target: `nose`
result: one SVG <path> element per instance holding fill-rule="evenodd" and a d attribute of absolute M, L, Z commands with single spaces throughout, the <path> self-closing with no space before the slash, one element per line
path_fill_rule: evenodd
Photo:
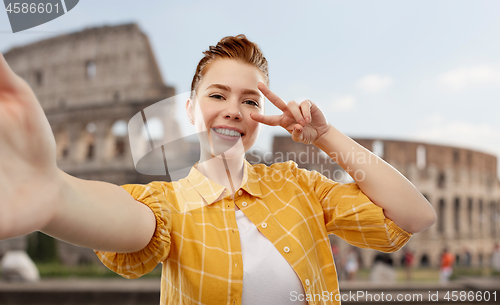
<path fill-rule="evenodd" d="M 241 120 L 242 116 L 240 110 L 239 103 L 235 101 L 231 101 L 230 103 L 227 103 L 227 107 L 224 110 L 224 117 L 228 119 Z"/>

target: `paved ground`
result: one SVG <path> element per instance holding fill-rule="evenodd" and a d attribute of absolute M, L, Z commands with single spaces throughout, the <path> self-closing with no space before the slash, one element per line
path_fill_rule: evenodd
<path fill-rule="evenodd" d="M 410 303 L 422 305 L 427 304 L 431 304 L 435 305 L 452 303 L 469 304 L 500 304 L 500 278 L 464 278 L 456 280 L 444 285 L 434 282 L 427 283 L 423 282 L 374 283 L 372 282 L 341 282 L 340 285 L 341 294 L 343 294 L 342 304 L 406 304 Z M 358 294 L 362 297 L 350 297 Z M 367 294 L 371 294 L 369 300 Z M 486 296 L 489 300 L 485 301 Z"/>
<path fill-rule="evenodd" d="M 132 290 L 141 291 L 159 291 L 160 287 L 160 279 L 137 279 L 133 280 L 121 279 L 75 279 L 70 278 L 68 279 L 44 279 L 35 283 L 25 283 L 0 281 L 0 292 L 15 291 L 48 291 L 52 290 L 59 291 L 66 291 L 70 290 L 83 291 L 93 290 L 100 291 L 128 291 Z M 447 285 L 442 285 L 434 282 L 430 283 L 420 282 L 406 282 L 388 283 L 380 282 L 376 283 L 367 281 L 340 281 L 340 285 L 341 289 L 352 290 L 362 289 L 371 290 L 423 290 L 430 289 L 434 290 L 439 289 L 449 290 L 454 289 L 461 289 L 496 290 L 500 289 L 500 277 L 480 278 L 471 277 L 457 280 L 451 282 Z"/>
<path fill-rule="evenodd" d="M 160 279 L 138 279 L 134 280 L 116 279 L 45 279 L 36 283 L 9 283 L 0 281 L 0 305 L 22 305 L 27 304 L 34 305 L 51 304 L 55 305 L 64 304 L 123 304 L 140 305 L 159 304 Z M 412 282 L 384 283 L 376 283 L 364 281 L 346 282 L 341 280 L 340 287 L 342 294 L 356 293 L 361 291 L 373 294 L 391 294 L 393 298 L 392 304 L 399 304 L 395 302 L 397 294 L 423 294 L 423 300 L 418 302 L 420 305 L 427 304 L 455 303 L 447 302 L 443 299 L 447 292 L 457 291 L 458 295 L 462 291 L 488 291 L 492 293 L 496 291 L 497 302 L 486 302 L 474 304 L 500 304 L 500 278 L 496 278 L 463 278 L 452 282 L 444 286 L 437 283 Z M 355 300 L 344 300 L 343 304 L 349 304 L 353 303 L 360 304 L 384 304 L 380 302 L 369 302 L 364 298 Z M 429 294 L 439 292 L 439 302 L 429 302 Z M 471 302 L 458 302 L 465 305 Z M 399 302 L 403 304 L 409 302 Z"/>
<path fill-rule="evenodd" d="M 28 292 L 35 291 L 39 292 L 44 291 L 96 291 L 100 292 L 109 291 L 128 292 L 132 291 L 155 292 L 160 290 L 160 279 L 137 279 L 133 280 L 121 279 L 44 279 L 35 283 L 12 283 L 0 281 L 0 293 L 5 292 L 21 291 Z"/>

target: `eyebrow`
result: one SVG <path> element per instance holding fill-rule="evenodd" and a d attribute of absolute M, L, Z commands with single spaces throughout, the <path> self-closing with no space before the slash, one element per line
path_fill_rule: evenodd
<path fill-rule="evenodd" d="M 228 86 L 221 84 L 211 84 L 211 85 L 207 87 L 207 90 L 211 88 L 216 88 L 221 89 L 226 91 L 231 92 L 231 88 Z M 243 94 L 247 94 L 259 96 L 260 98 L 261 94 L 258 91 L 250 89 L 242 89 L 240 92 Z"/>

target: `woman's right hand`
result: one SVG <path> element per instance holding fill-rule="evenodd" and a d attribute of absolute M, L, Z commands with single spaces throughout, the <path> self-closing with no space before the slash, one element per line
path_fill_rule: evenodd
<path fill-rule="evenodd" d="M 56 163 L 56 146 L 55 139 L 48 121 L 34 93 L 28 84 L 11 70 L 0 52 L 0 240 L 26 234 L 42 228 L 49 223 L 57 208 L 57 198 L 59 194 L 59 170 Z"/>

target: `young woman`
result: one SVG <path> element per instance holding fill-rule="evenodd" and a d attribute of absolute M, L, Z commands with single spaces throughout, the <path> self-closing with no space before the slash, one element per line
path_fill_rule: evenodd
<path fill-rule="evenodd" d="M 327 234 L 335 234 L 355 246 L 390 252 L 399 250 L 414 233 L 425 230 L 435 222 L 435 213 L 432 207 L 411 183 L 396 170 L 329 124 L 320 109 L 310 101 L 286 103 L 268 88 L 269 81 L 267 62 L 257 45 L 240 35 L 225 38 L 208 50 L 198 66 L 192 84 L 192 94 L 186 104 L 188 118 L 200 134 L 201 158 L 186 178 L 171 182 L 158 181 L 143 185 L 118 186 L 103 182 L 81 180 L 59 170 L 56 165 L 54 136 L 37 100 L 27 84 L 11 71 L 4 59 L 0 57 L 0 204 L 0 240 L 39 230 L 64 241 L 94 249 L 105 265 L 126 278 L 136 278 L 150 271 L 159 263 L 163 263 L 160 304 L 338 304 L 338 281 Z M 295 141 L 318 146 L 350 173 L 362 171 L 363 175 L 354 175 L 355 183 L 339 184 L 317 173 L 298 168 L 294 162 L 276 163 L 269 167 L 260 164 L 252 166 L 244 158 L 244 154 L 255 142 L 259 133 L 260 123 L 285 128 Z M 264 96 L 282 111 L 282 115 L 268 116 L 264 115 Z M 348 153 L 363 157 L 364 162 L 358 162 L 341 156 Z"/>

